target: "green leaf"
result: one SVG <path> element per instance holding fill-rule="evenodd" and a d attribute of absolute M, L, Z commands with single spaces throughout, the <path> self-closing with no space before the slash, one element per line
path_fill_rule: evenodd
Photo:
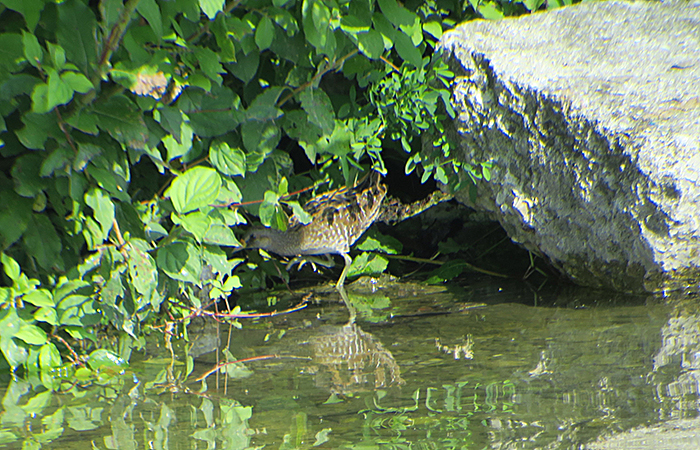
<path fill-rule="evenodd" d="M 241 245 L 230 227 L 225 223 L 214 221 L 209 228 L 203 239 L 204 243 L 225 246 L 236 247 L 240 247 Z"/>
<path fill-rule="evenodd" d="M 304 30 L 304 34 L 308 42 L 320 51 L 324 50 L 328 43 L 329 37 L 332 31 L 330 26 L 331 14 L 329 9 L 322 0 L 304 0 L 302 4 L 302 21 Z"/>
<path fill-rule="evenodd" d="M 430 276 L 425 282 L 428 284 L 439 284 L 452 279 L 460 275 L 467 267 L 464 261 L 456 259 L 448 261 L 444 264 L 433 271 Z"/>
<path fill-rule="evenodd" d="M 264 121 L 277 119 L 282 115 L 282 111 L 277 107 L 276 103 L 284 88 L 277 86 L 267 89 L 257 96 L 250 105 L 246 111 L 246 116 L 248 120 Z"/>
<path fill-rule="evenodd" d="M 299 30 L 297 21 L 295 16 L 289 11 L 280 7 L 273 7 L 266 10 L 269 16 L 280 28 L 286 32 L 286 36 L 290 38 L 296 35 Z M 287 43 L 291 42 L 287 40 L 283 40 Z"/>
<path fill-rule="evenodd" d="M 3 4 L 8 8 L 18 12 L 24 16 L 27 27 L 30 31 L 34 30 L 39 20 L 40 16 L 45 4 L 42 0 L 3 0 Z"/>
<path fill-rule="evenodd" d="M 443 32 L 441 23 L 437 21 L 430 21 L 432 22 L 427 22 L 423 24 L 423 31 L 427 33 L 437 40 L 439 40 L 442 36 Z"/>
<path fill-rule="evenodd" d="M 93 112 L 97 120 L 98 126 L 103 130 L 108 132 L 117 141 L 134 149 L 141 150 L 145 148 L 149 133 L 141 113 L 129 99 L 123 95 L 114 95 L 104 102 L 100 102 L 95 105 Z"/>
<path fill-rule="evenodd" d="M 73 127 L 87 134 L 96 135 L 100 132 L 97 127 L 97 120 L 94 115 L 80 111 L 74 114 L 68 118 L 66 118 L 66 122 Z M 79 167 L 80 160 L 77 160 L 75 167 Z"/>
<path fill-rule="evenodd" d="M 41 193 L 47 186 L 47 180 L 41 177 L 37 169 L 41 164 L 41 156 L 37 153 L 29 153 L 17 158 L 12 168 L 11 172 L 14 183 L 15 192 L 24 197 L 35 197 Z"/>
<path fill-rule="evenodd" d="M 54 69 L 60 71 L 64 68 L 66 61 L 66 57 L 65 52 L 63 48 L 57 45 L 47 41 L 47 46 L 52 63 Z"/>
<path fill-rule="evenodd" d="M 72 90 L 83 94 L 88 92 L 94 88 L 88 79 L 83 74 L 70 71 L 68 71 L 61 74 L 61 80 Z"/>
<path fill-rule="evenodd" d="M 168 157 L 168 161 L 186 155 L 192 147 L 192 144 L 194 136 L 192 128 L 188 123 L 183 121 L 180 125 L 180 134 L 179 139 L 172 135 L 168 135 L 163 138 L 162 141 L 167 150 Z"/>
<path fill-rule="evenodd" d="M 175 242 L 175 243 L 161 247 L 158 251 L 156 259 L 159 269 L 163 270 L 169 277 L 175 280 L 193 283 L 199 283 L 199 278 L 201 271 L 201 260 L 199 257 L 200 252 L 195 246 L 188 242 Z"/>
<path fill-rule="evenodd" d="M 211 20 L 213 20 L 217 13 L 223 10 L 224 0 L 199 0 L 199 4 L 202 10 L 207 17 Z"/>
<path fill-rule="evenodd" d="M 37 113 L 44 113 L 53 109 L 54 107 L 68 103 L 73 97 L 74 92 L 61 78 L 58 72 L 52 68 L 46 68 L 48 75 L 48 91 L 46 97 L 45 103 L 38 103 L 34 102 L 34 95 L 32 98 L 33 102 L 33 111 Z"/>
<path fill-rule="evenodd" d="M 82 280 L 70 280 L 62 277 L 59 281 L 56 287 L 53 292 L 54 301 L 58 303 L 60 302 L 70 295 L 83 288 L 91 285 L 87 282 Z"/>
<path fill-rule="evenodd" d="M 225 72 L 220 62 L 219 55 L 211 49 L 204 47 L 196 47 L 195 54 L 202 70 L 206 75 L 209 78 L 214 81 L 221 86 L 223 79 L 220 74 Z"/>
<path fill-rule="evenodd" d="M 86 173 L 97 182 L 100 187 L 109 192 L 111 196 L 125 202 L 130 201 L 129 197 L 125 194 L 128 188 L 126 180 L 113 171 L 108 170 L 96 167 L 91 164 L 86 167 Z"/>
<path fill-rule="evenodd" d="M 11 280 L 16 281 L 18 280 L 21 273 L 20 265 L 12 258 L 4 253 L 0 253 L 0 261 L 2 262 L 4 271 L 5 273 Z"/>
<path fill-rule="evenodd" d="M 176 211 L 181 214 L 196 210 L 213 203 L 216 199 L 222 184 L 219 174 L 213 168 L 199 167 L 194 167 L 181 174 L 173 181 L 171 186 L 165 193 L 166 197 L 170 197 L 174 206 Z"/>
<path fill-rule="evenodd" d="M 63 147 L 58 147 L 48 155 L 41 165 L 39 173 L 40 177 L 49 177 L 54 174 L 58 176 L 69 171 L 74 154 L 69 148 Z"/>
<path fill-rule="evenodd" d="M 32 108 L 35 113 L 42 114 L 50 110 L 48 99 L 48 84 L 42 83 L 35 86 L 31 96 L 33 108 Z"/>
<path fill-rule="evenodd" d="M 27 249 L 28 254 L 45 270 L 50 271 L 61 269 L 64 267 L 61 255 L 62 243 L 51 221 L 44 214 L 33 214 L 32 219 L 23 237 L 23 241 Z"/>
<path fill-rule="evenodd" d="M 21 197 L 13 191 L 0 192 L 0 205 L 5 205 L 5 207 L 0 206 L 0 245 L 3 249 L 8 247 L 19 239 L 25 231 L 33 213 L 32 208 L 33 200 Z"/>
<path fill-rule="evenodd" d="M 24 301 L 38 307 L 48 307 L 52 308 L 55 306 L 54 302 L 53 297 L 50 291 L 46 289 L 38 289 L 28 293 L 22 297 L 23 301 Z"/>
<path fill-rule="evenodd" d="M 385 48 L 382 34 L 371 28 L 367 33 L 362 33 L 358 35 L 358 49 L 366 56 L 371 59 L 377 59 L 381 57 Z"/>
<path fill-rule="evenodd" d="M 53 343 L 47 343 L 41 347 L 39 359 L 42 370 L 45 370 L 62 366 L 62 362 L 59 351 Z"/>
<path fill-rule="evenodd" d="M 55 116 L 44 114 L 26 113 L 22 118 L 25 127 L 15 133 L 23 145 L 31 149 L 43 150 L 46 141 L 50 135 L 55 136 L 57 131 L 60 131 L 56 124 Z"/>
<path fill-rule="evenodd" d="M 27 351 L 24 346 L 20 346 L 12 339 L 19 330 L 21 325 L 21 319 L 18 317 L 15 309 L 11 307 L 0 321 L 0 348 L 6 360 L 13 370 L 20 365 L 25 363 L 27 359 Z"/>
<path fill-rule="evenodd" d="M 395 47 L 399 55 L 403 59 L 417 68 L 422 67 L 422 55 L 418 48 L 416 48 L 409 36 L 399 30 L 395 36 Z"/>
<path fill-rule="evenodd" d="M 0 68 L 9 72 L 15 71 L 26 57 L 24 50 L 23 37 L 18 34 L 8 32 L 0 34 Z M 0 98 L 7 99 L 14 97 L 20 93 L 16 91 L 24 93 L 31 92 L 31 88 L 22 87 L 27 84 L 27 81 L 36 80 L 37 78 L 24 74 L 19 74 L 7 77 L 3 81 L 3 86 L 0 92 Z"/>
<path fill-rule="evenodd" d="M 163 25 L 160 10 L 155 0 L 140 0 L 137 4 L 136 9 L 139 14 L 147 21 L 159 42 L 163 38 Z"/>
<path fill-rule="evenodd" d="M 229 205 L 233 203 L 237 203 L 241 201 L 242 195 L 238 187 L 234 181 L 228 178 L 224 178 L 222 188 L 219 195 L 217 199 L 217 204 L 222 205 Z"/>
<path fill-rule="evenodd" d="M 209 158 L 213 165 L 222 173 L 229 176 L 244 175 L 246 168 L 246 155 L 242 150 L 236 147 L 231 149 L 227 142 L 218 142 L 211 146 L 209 152 Z"/>
<path fill-rule="evenodd" d="M 307 224 L 311 222 L 312 216 L 302 208 L 300 204 L 296 201 L 289 201 L 284 203 L 293 209 L 292 210 L 293 214 L 299 222 L 303 224 Z"/>
<path fill-rule="evenodd" d="M 252 171 L 268 157 L 275 149 L 280 139 L 280 131 L 278 126 L 275 122 L 269 121 L 264 122 L 254 121 L 248 121 L 242 125 L 241 130 L 244 146 L 248 151 L 247 160 L 248 170 Z"/>
<path fill-rule="evenodd" d="M 44 345 L 47 341 L 47 335 L 42 329 L 35 325 L 30 324 L 26 322 L 22 321 L 19 331 L 16 333 L 15 337 L 23 341 L 28 344 L 33 345 Z"/>
<path fill-rule="evenodd" d="M 150 301 L 153 294 L 158 284 L 158 273 L 154 259 L 144 250 L 148 249 L 148 245 L 145 241 L 138 239 L 132 239 L 128 257 L 129 280 L 138 293 L 142 295 L 144 301 Z M 145 304 L 139 304 L 138 310 Z"/>
<path fill-rule="evenodd" d="M 179 216 L 173 215 L 172 219 L 174 223 L 181 225 L 197 239 L 197 241 L 201 243 L 209 230 L 211 225 L 211 220 L 208 215 L 200 211 L 195 211 L 188 214 Z"/>
<path fill-rule="evenodd" d="M 378 3 L 384 16 L 393 24 L 397 27 L 404 27 L 413 25 L 419 18 L 414 13 L 399 5 L 396 0 L 378 0 Z"/>
<path fill-rule="evenodd" d="M 255 41 L 260 51 L 265 50 L 269 48 L 273 40 L 274 36 L 274 26 L 270 18 L 264 15 L 260 20 L 255 30 Z"/>
<path fill-rule="evenodd" d="M 375 28 L 382 36 L 383 41 L 385 50 L 390 49 L 393 45 L 394 37 L 397 32 L 396 28 L 394 26 L 384 15 L 379 12 L 375 12 L 372 17 L 372 22 Z"/>
<path fill-rule="evenodd" d="M 232 90 L 226 87 L 220 87 L 215 85 L 212 89 L 211 95 L 195 97 L 198 101 L 198 111 L 192 111 L 188 112 L 191 126 L 195 134 L 201 137 L 210 137 L 223 135 L 231 131 L 235 130 L 244 118 L 244 114 L 240 105 L 240 99 Z"/>
<path fill-rule="evenodd" d="M 97 34 L 97 22 L 93 12 L 86 2 L 73 0 L 62 2 L 58 8 L 58 24 L 56 34 L 57 42 L 66 52 L 67 60 L 77 65 L 83 74 L 88 74 L 92 69 L 90 65 L 97 62 L 97 42 L 95 38 Z"/>
<path fill-rule="evenodd" d="M 371 253 L 362 253 L 354 258 L 352 263 L 348 271 L 348 277 L 366 274 L 374 274 L 383 273 L 388 266 L 388 260 L 384 257 L 380 255 Z"/>
<path fill-rule="evenodd" d="M 478 13 L 482 15 L 485 19 L 490 20 L 499 20 L 503 19 L 504 15 L 502 10 L 496 3 L 492 2 L 486 2 L 482 3 L 480 2 L 477 9 Z"/>
<path fill-rule="evenodd" d="M 324 134 L 331 134 L 335 127 L 335 122 L 336 116 L 329 97 L 322 89 L 306 89 L 300 93 L 299 97 L 301 101 L 302 107 L 307 114 L 310 122 L 320 127 Z"/>
<path fill-rule="evenodd" d="M 97 344 L 97 340 L 94 334 L 83 328 L 83 327 L 68 326 L 63 329 L 73 338 L 76 339 L 84 339 L 90 340 Z"/>
<path fill-rule="evenodd" d="M 270 226 L 275 215 L 275 212 L 279 205 L 279 199 L 277 193 L 273 191 L 265 191 L 263 202 L 260 204 L 259 213 L 259 217 L 262 224 L 266 226 Z"/>
<path fill-rule="evenodd" d="M 113 352 L 105 349 L 97 349 L 88 355 L 88 364 L 92 370 L 98 371 L 99 370 L 111 370 L 116 372 L 120 372 L 124 368 L 128 366 L 128 363 Z"/>
<path fill-rule="evenodd" d="M 95 218 L 100 225 L 102 233 L 101 240 L 104 241 L 107 237 L 112 228 L 115 215 L 115 207 L 108 194 L 100 188 L 93 188 L 85 194 L 85 202 L 89 207 L 93 209 L 93 213 Z"/>
<path fill-rule="evenodd" d="M 36 321 L 41 322 L 45 322 L 53 326 L 59 325 L 58 318 L 56 311 L 53 307 L 42 307 L 35 312 L 33 316 Z"/>
<path fill-rule="evenodd" d="M 43 50 L 36 37 L 36 36 L 23 30 L 22 34 L 22 38 L 24 49 L 24 53 L 25 57 L 29 63 L 35 67 L 40 67 L 43 60 Z"/>
<path fill-rule="evenodd" d="M 254 51 L 247 54 L 240 52 L 236 55 L 237 62 L 232 64 L 227 64 L 227 69 L 235 76 L 245 83 L 249 83 L 257 73 L 260 61 L 260 53 Z"/>
<path fill-rule="evenodd" d="M 390 236 L 381 234 L 374 231 L 370 231 L 362 242 L 357 245 L 356 248 L 363 251 L 377 251 L 389 254 L 397 254 L 401 252 L 403 247 L 400 241 Z"/>
<path fill-rule="evenodd" d="M 45 407 L 48 406 L 53 395 L 53 392 L 49 391 L 44 391 L 32 397 L 28 400 L 26 404 L 22 405 L 22 409 L 29 414 L 35 415 L 39 415 L 44 416 L 42 413 Z"/>

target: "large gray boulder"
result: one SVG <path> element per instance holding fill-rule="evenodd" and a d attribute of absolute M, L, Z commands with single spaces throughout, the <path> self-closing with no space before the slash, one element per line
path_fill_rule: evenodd
<path fill-rule="evenodd" d="M 492 181 L 480 183 L 476 203 L 471 202 L 466 193 L 459 198 L 467 204 L 486 211 L 500 221 L 513 240 L 543 255 L 579 284 L 639 292 L 695 286 L 700 278 L 700 2 L 608 2 L 587 3 L 498 22 L 480 20 L 466 23 L 445 34 L 441 42 L 456 73 L 453 97 L 458 113 L 454 126 L 464 159 L 469 162 L 493 161 Z"/>

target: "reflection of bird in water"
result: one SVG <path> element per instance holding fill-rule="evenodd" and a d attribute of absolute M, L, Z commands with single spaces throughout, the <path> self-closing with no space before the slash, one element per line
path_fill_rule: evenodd
<path fill-rule="evenodd" d="M 355 323 L 349 323 L 341 327 L 324 327 L 325 333 L 313 336 L 309 340 L 314 352 L 314 361 L 323 365 L 328 371 L 329 379 L 318 374 L 316 382 L 329 389 L 332 393 L 348 395 L 364 389 L 365 385 L 373 380 L 374 388 L 384 388 L 405 383 L 401 377 L 400 368 L 393 356 L 372 334 L 363 332 Z"/>
<path fill-rule="evenodd" d="M 344 187 L 318 195 L 306 203 L 304 209 L 311 217 L 311 222 L 304 224 L 294 220 L 286 231 L 282 231 L 269 228 L 259 228 L 248 231 L 244 238 L 246 248 L 259 248 L 284 256 L 306 256 L 339 254 L 344 258 L 345 266 L 336 284 L 336 288 L 351 311 L 351 320 L 354 319 L 354 312 L 349 303 L 343 286 L 352 260 L 349 254 L 350 248 L 378 217 L 381 205 L 386 195 L 387 187 L 380 183 L 381 177 L 379 173 L 373 171 L 353 187 Z"/>

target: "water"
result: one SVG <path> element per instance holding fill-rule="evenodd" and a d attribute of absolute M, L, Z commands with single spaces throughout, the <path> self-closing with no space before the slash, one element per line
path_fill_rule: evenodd
<path fill-rule="evenodd" d="M 360 311 L 358 324 L 346 324 L 347 312 L 334 293 L 316 295 L 308 308 L 287 315 L 243 321 L 241 330 L 213 321 L 195 323 L 190 330 L 191 343 L 173 340 L 173 359 L 161 340 L 153 339 L 145 351 L 135 354 L 131 368 L 124 375 L 61 393 L 45 392 L 37 379 L 11 380 L 3 393 L 0 440 L 8 448 L 113 449 L 235 449 L 258 448 L 291 449 L 368 449 L 373 448 L 444 449 L 698 448 L 698 389 L 700 377 L 700 316 L 696 302 L 630 297 L 570 288 L 536 292 L 523 284 L 490 280 L 473 284 L 467 289 L 429 291 L 410 285 L 381 289 L 371 285 L 351 297 Z M 227 366 L 230 375 L 211 373 L 203 383 L 197 380 L 226 358 L 224 347 L 237 359 L 250 358 L 245 364 Z M 186 351 L 197 355 L 192 373 L 187 377 Z M 202 354 L 219 342 L 220 351 Z"/>

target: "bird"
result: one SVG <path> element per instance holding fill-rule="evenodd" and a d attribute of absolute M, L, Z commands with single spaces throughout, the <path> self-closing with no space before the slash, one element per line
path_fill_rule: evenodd
<path fill-rule="evenodd" d="M 311 221 L 305 224 L 293 218 L 285 231 L 268 228 L 253 228 L 244 235 L 243 242 L 246 248 L 257 248 L 272 252 L 280 256 L 297 257 L 338 254 L 344 258 L 345 266 L 336 284 L 336 288 L 345 299 L 344 285 L 352 260 L 349 253 L 351 247 L 379 216 L 382 203 L 387 193 L 387 186 L 381 183 L 381 173 L 372 171 L 353 186 L 346 186 L 323 193 L 309 200 L 303 208 L 311 217 Z"/>

